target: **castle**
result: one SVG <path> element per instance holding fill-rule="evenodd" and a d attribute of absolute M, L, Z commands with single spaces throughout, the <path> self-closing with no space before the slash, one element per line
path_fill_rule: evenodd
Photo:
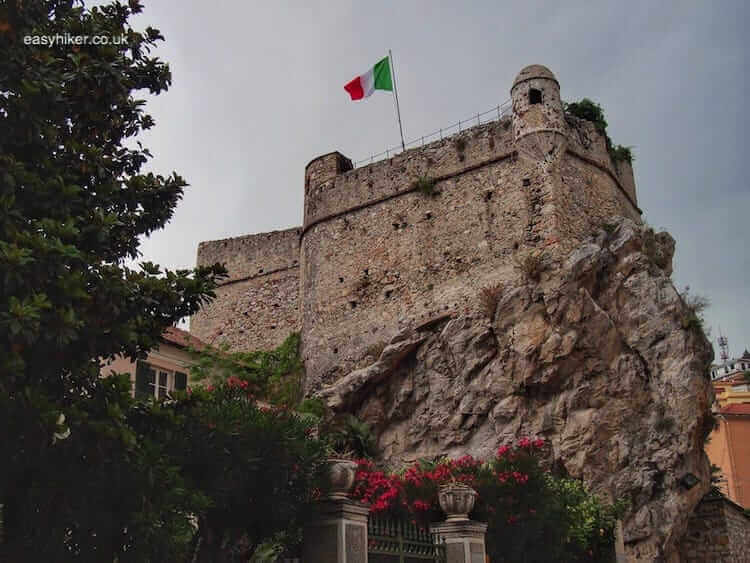
<path fill-rule="evenodd" d="M 269 349 L 279 344 L 291 331 L 301 332 L 308 391 L 318 389 L 363 364 L 399 331 L 438 316 L 474 307 L 480 290 L 517 275 L 519 258 L 533 253 L 551 265 L 616 214 L 641 222 L 631 163 L 611 159 L 604 135 L 591 123 L 565 114 L 559 84 L 553 73 L 542 65 L 531 65 L 522 70 L 511 84 L 512 115 L 356 169 L 342 153 L 334 152 L 313 159 L 304 170 L 304 223 L 297 228 L 200 243 L 197 256 L 198 265 L 224 262 L 230 275 L 217 290 L 217 298 L 192 318 L 190 331 L 209 344 L 228 343 L 233 350 Z"/>

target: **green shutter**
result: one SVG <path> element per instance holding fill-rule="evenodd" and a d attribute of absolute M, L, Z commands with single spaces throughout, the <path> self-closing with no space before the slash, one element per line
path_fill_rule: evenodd
<path fill-rule="evenodd" d="M 183 391 L 187 389 L 187 374 L 180 372 L 175 372 L 174 378 L 175 380 L 175 387 L 174 387 L 176 391 Z"/>
<path fill-rule="evenodd" d="M 153 397 L 153 385 L 155 382 L 155 372 L 146 362 L 138 361 L 136 365 L 135 398 L 144 398 Z"/>

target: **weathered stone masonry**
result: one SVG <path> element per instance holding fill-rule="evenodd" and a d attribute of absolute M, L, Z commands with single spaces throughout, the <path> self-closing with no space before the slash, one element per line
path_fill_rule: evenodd
<path fill-rule="evenodd" d="M 280 344 L 289 333 L 299 330 L 299 228 L 201 243 L 198 248 L 197 265 L 207 265 L 220 262 L 226 265 L 229 274 L 217 290 L 217 298 L 191 318 L 191 332 L 200 336 L 206 342 L 213 344 L 227 343 L 234 350 L 270 349 Z"/>
<path fill-rule="evenodd" d="M 344 375 L 376 352 L 402 328 L 443 313 L 473 308 L 479 289 L 517 275 L 518 256 L 539 250 L 550 263 L 614 214 L 640 220 L 631 166 L 611 162 L 604 140 L 591 123 L 564 116 L 557 79 L 547 68 L 535 64 L 522 70 L 512 86 L 513 117 L 472 128 L 454 136 L 355 170 L 348 159 L 336 151 L 313 160 L 305 170 L 305 204 L 302 228 L 200 244 L 197 263 L 226 262 L 231 279 L 219 288 L 217 300 L 192 318 L 191 330 L 206 342 L 228 342 L 233 349 L 255 349 L 277 344 L 292 330 L 301 330 L 308 389 L 315 389 Z M 418 178 L 433 179 L 435 195 L 424 194 L 414 186 Z"/>

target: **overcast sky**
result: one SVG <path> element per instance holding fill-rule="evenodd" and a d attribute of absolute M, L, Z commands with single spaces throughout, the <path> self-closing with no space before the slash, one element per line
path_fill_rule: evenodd
<path fill-rule="evenodd" d="M 658 229 L 666 229 L 677 239 L 674 282 L 712 300 L 706 316 L 714 341 L 720 329 L 729 339 L 733 355 L 750 346 L 749 242 L 750 184 L 741 162 L 748 157 L 748 34 L 750 10 L 746 1 L 684 2 L 545 2 L 449 1 L 445 2 L 239 1 L 144 0 L 145 10 L 134 24 L 158 27 L 166 37 L 157 54 L 172 65 L 173 88 L 148 103 L 157 126 L 142 138 L 155 155 L 150 168 L 161 173 L 178 172 L 191 184 L 168 227 L 143 242 L 143 257 L 171 268 L 194 266 L 198 242 L 291 227 L 302 223 L 304 166 L 315 156 L 337 149 L 355 161 L 399 143 L 392 95 L 379 91 L 363 102 L 350 102 L 342 86 L 393 50 L 405 137 L 413 139 L 508 100 L 512 80 L 522 67 L 536 63 L 547 65 L 559 79 L 563 101 L 590 97 L 603 105 L 614 143 L 634 146 L 637 193 L 646 221 Z"/>

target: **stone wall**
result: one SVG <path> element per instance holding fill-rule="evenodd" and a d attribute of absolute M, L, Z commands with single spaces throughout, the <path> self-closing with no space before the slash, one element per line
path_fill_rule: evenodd
<path fill-rule="evenodd" d="M 699 505 L 689 521 L 687 530 L 680 545 L 680 563 L 745 563 L 750 561 L 750 518 L 744 515 L 741 507 L 722 497 L 707 496 Z"/>
<path fill-rule="evenodd" d="M 216 290 L 217 298 L 191 318 L 191 332 L 211 345 L 228 344 L 232 350 L 243 351 L 272 348 L 278 345 L 292 332 L 299 331 L 299 243 L 300 227 L 286 230 L 201 243 L 198 249 L 197 265 L 208 265 L 217 262 L 226 264 L 229 275 Z"/>
<path fill-rule="evenodd" d="M 460 134 L 359 169 L 349 170 L 347 158 L 336 152 L 312 161 L 306 171 L 306 205 L 301 247 L 301 276 L 303 352 L 310 390 L 334 380 L 376 356 L 379 348 L 408 323 L 419 323 L 435 315 L 474 307 L 480 288 L 512 277 L 521 257 L 534 249 L 549 258 L 577 244 L 610 216 L 624 215 L 640 221 L 640 212 L 620 181 L 619 173 L 632 185 L 632 167 L 619 172 L 610 160 L 603 136 L 584 123 L 554 122 L 557 129 L 565 128 L 565 136 L 555 130 L 537 132 L 523 129 L 523 145 L 515 140 L 509 117 L 498 122 L 476 126 Z M 434 195 L 426 195 L 414 187 L 419 178 L 435 180 Z"/>

